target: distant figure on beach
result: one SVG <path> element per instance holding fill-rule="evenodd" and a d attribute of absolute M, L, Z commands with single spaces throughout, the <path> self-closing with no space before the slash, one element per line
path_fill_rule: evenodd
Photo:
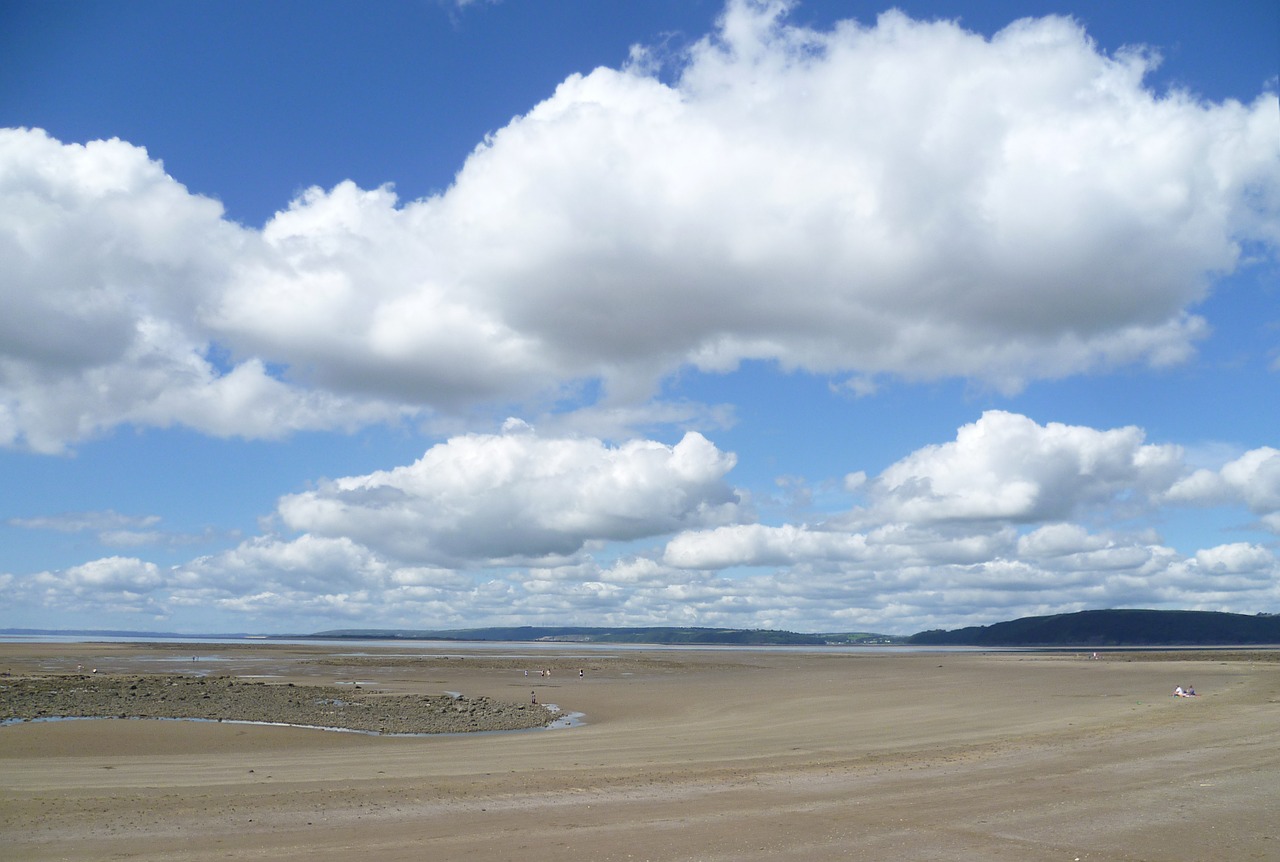
<path fill-rule="evenodd" d="M 1177 697 L 1182 697 L 1186 696 L 1186 694 L 1180 685 L 1175 687 L 1173 694 Z"/>
<path fill-rule="evenodd" d="M 584 677 L 584 671 L 585 670 L 581 669 L 579 671 L 579 675 L 580 679 Z"/>
<path fill-rule="evenodd" d="M 1099 657 L 1097 652 L 1093 652 L 1092 655 L 1092 659 L 1096 661 Z"/>
<path fill-rule="evenodd" d="M 1185 696 L 1192 697 L 1197 696 L 1193 685 L 1187 687 Z"/>
<path fill-rule="evenodd" d="M 536 691 L 531 691 L 531 704 L 537 705 Z"/>

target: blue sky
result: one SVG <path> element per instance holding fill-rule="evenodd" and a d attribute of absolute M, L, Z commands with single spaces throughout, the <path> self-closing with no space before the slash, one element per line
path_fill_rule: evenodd
<path fill-rule="evenodd" d="M 9 3 L 0 14 L 0 590 L 0 626 L 286 633 L 348 627 L 450 628 L 496 624 L 694 625 L 904 633 L 1102 606 L 1280 611 L 1280 110 L 1276 99 L 1280 13 L 1271 3 L 950 3 L 614 2 L 222 3 Z"/>

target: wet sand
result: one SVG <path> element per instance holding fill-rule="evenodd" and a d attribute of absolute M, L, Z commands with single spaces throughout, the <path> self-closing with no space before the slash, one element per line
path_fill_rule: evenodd
<path fill-rule="evenodd" d="M 77 664 L 106 673 L 208 673 L 295 684 L 355 686 L 391 695 L 456 693 L 514 703 L 537 699 L 585 715 L 583 727 L 496 734 L 384 738 L 282 727 L 133 720 L 30 723 L 0 728 L 0 856 L 13 859 L 264 860 L 576 859 L 657 860 L 871 859 L 880 860 L 1161 860 L 1276 860 L 1280 854 L 1280 666 L 1276 653 L 1088 654 L 967 653 L 841 654 L 716 650 L 530 654 L 450 651 L 450 657 L 411 656 L 409 650 L 264 644 L 199 647 L 217 654 L 191 659 L 195 645 L 0 644 L 0 669 L 15 675 L 73 673 Z M 1196 686 L 1198 698 L 1172 698 L 1176 684 Z"/>

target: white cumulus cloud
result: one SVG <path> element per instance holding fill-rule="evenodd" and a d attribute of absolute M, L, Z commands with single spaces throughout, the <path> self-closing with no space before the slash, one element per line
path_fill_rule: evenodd
<path fill-rule="evenodd" d="M 960 428 L 954 441 L 925 447 L 890 466 L 870 485 L 877 510 L 887 517 L 913 522 L 968 520 L 1001 520 L 1028 522 L 1065 519 L 1086 506 L 1111 503 L 1134 494 L 1142 498 L 1166 490 L 1183 468 L 1181 451 L 1177 446 L 1145 444 L 1143 431 L 1135 427 L 1101 431 L 1087 427 L 1051 423 L 1042 426 L 1027 417 L 1002 411 L 986 411 L 978 421 Z"/>
<path fill-rule="evenodd" d="M 142 149 L 118 140 L 63 145 L 40 130 L 0 129 L 0 311 L 0 444 L 51 452 L 124 423 L 156 427 L 179 423 L 216 436 L 278 437 L 300 429 L 345 428 L 397 417 L 397 409 L 374 401 L 354 402 L 328 392 L 302 389 L 269 375 L 262 359 L 251 356 L 227 366 L 199 323 L 199 307 L 216 299 L 230 284 L 230 265 L 254 258 L 261 243 L 255 233 L 226 221 L 218 202 L 190 194 Z"/>
<path fill-rule="evenodd" d="M 724 480 L 736 460 L 693 431 L 673 446 L 640 439 L 614 447 L 592 438 L 543 438 L 525 427 L 508 423 L 508 433 L 497 435 L 464 434 L 433 447 L 413 465 L 320 483 L 316 489 L 282 498 L 278 510 L 286 526 L 318 536 L 346 536 L 399 560 L 489 563 L 574 555 L 590 542 L 635 540 L 733 520 L 741 516 L 738 495 Z"/>
<path fill-rule="evenodd" d="M 1251 450 L 1223 465 L 1219 470 L 1201 469 L 1181 479 L 1169 489 L 1165 496 L 1170 502 L 1205 505 L 1231 503 L 1242 504 L 1261 517 L 1261 521 L 1271 529 L 1280 532 L 1280 450 L 1266 446 Z"/>
<path fill-rule="evenodd" d="M 913 379 L 963 376 L 1012 391 L 1030 381 L 1130 363 L 1161 365 L 1184 360 L 1207 327 L 1194 311 L 1216 277 L 1240 266 L 1242 245 L 1274 250 L 1280 213 L 1276 96 L 1215 103 L 1143 86 L 1154 55 L 1136 50 L 1107 55 L 1067 18 L 1022 19 L 988 38 L 946 21 L 920 22 L 890 11 L 869 26 L 848 20 L 821 31 L 790 23 L 787 3 L 730 0 L 715 31 L 672 60 L 673 75 L 654 75 L 655 53 L 637 49 L 628 65 L 577 75 L 480 143 L 441 194 L 402 203 L 389 186 L 366 191 L 349 182 L 304 192 L 259 230 L 228 222 L 218 202 L 190 193 L 139 146 L 117 140 L 64 144 L 35 129 L 0 133 L 0 444 L 54 452 L 120 424 L 189 426 L 209 434 L 259 436 L 465 411 L 482 404 L 540 404 L 602 380 L 608 405 L 644 404 L 664 377 L 686 366 L 723 372 L 750 358 L 847 378 L 852 389 L 871 394 L 885 375 Z"/>
<path fill-rule="evenodd" d="M 1203 570 L 1213 573 L 1241 574 L 1246 573 L 1254 573 L 1261 576 L 1267 576 L 1275 573 L 1277 561 L 1272 553 L 1259 545 L 1240 542 L 1198 551 L 1195 555 L 1196 564 Z"/>

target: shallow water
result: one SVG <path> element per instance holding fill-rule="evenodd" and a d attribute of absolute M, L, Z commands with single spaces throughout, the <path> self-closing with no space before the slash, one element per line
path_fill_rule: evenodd
<path fill-rule="evenodd" d="M 243 720 L 196 718 L 149 717 L 133 716 L 46 716 L 29 719 L 17 718 L 0 721 L 0 727 L 30 724 L 89 721 L 140 721 L 185 722 L 294 728 L 380 737 L 467 737 L 515 734 L 582 727 L 585 723 L 585 715 L 579 711 L 563 715 L 544 727 L 538 727 L 514 730 L 501 730 L 435 733 L 395 733 L 326 726 Z M 559 712 L 559 707 L 553 704 L 545 704 L 553 712 Z"/>

